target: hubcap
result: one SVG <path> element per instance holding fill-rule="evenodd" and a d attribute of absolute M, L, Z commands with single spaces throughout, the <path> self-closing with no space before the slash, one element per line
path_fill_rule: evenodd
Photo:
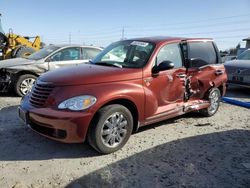
<path fill-rule="evenodd" d="M 214 91 L 210 94 L 209 98 L 210 100 L 210 107 L 208 109 L 211 114 L 215 113 L 215 112 L 218 108 L 219 104 L 219 100 L 220 100 L 218 92 Z"/>
<path fill-rule="evenodd" d="M 23 80 L 20 86 L 20 90 L 23 95 L 25 95 L 29 92 L 30 92 L 35 82 L 35 79 L 33 78 L 28 78 L 24 80 Z"/>
<path fill-rule="evenodd" d="M 127 120 L 122 113 L 117 112 L 115 113 L 114 113 L 110 116 L 107 118 L 102 127 L 101 137 L 102 139 L 103 144 L 107 146 L 108 147 L 115 147 L 119 145 L 123 140 L 125 137 L 127 133 L 127 124 L 128 124 Z"/>

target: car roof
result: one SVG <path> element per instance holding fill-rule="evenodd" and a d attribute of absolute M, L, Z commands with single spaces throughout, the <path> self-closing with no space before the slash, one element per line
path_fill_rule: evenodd
<path fill-rule="evenodd" d="M 72 47 L 85 47 L 98 49 L 102 50 L 102 48 L 96 46 L 86 45 L 71 44 L 51 44 L 47 46 L 53 46 L 61 48 Z"/>
<path fill-rule="evenodd" d="M 144 41 L 156 43 L 166 42 L 177 41 L 187 40 L 188 41 L 193 41 L 195 40 L 202 41 L 206 40 L 211 41 L 214 39 L 208 38 L 192 38 L 178 37 L 162 36 L 154 36 L 150 37 L 145 37 L 139 38 L 127 39 L 130 40 L 135 40 Z"/>

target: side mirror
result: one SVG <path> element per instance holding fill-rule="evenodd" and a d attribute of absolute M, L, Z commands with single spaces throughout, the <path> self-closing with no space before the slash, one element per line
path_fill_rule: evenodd
<path fill-rule="evenodd" d="M 60 56 L 58 55 L 54 55 L 50 56 L 50 57 L 46 59 L 46 62 L 51 62 L 60 61 Z"/>
<path fill-rule="evenodd" d="M 52 61 L 51 57 L 49 57 L 44 61 L 47 62 L 51 62 Z"/>
<path fill-rule="evenodd" d="M 231 60 L 236 60 L 237 59 L 237 55 L 236 57 L 232 57 Z"/>
<path fill-rule="evenodd" d="M 209 63 L 201 59 L 197 58 L 191 58 L 193 59 L 189 59 L 186 65 L 185 64 L 186 68 L 198 68 L 209 64 Z"/>
<path fill-rule="evenodd" d="M 159 73 L 161 71 L 168 70 L 174 68 L 174 63 L 170 61 L 165 61 L 161 62 L 158 66 L 154 66 L 152 69 L 152 73 L 155 74 Z"/>

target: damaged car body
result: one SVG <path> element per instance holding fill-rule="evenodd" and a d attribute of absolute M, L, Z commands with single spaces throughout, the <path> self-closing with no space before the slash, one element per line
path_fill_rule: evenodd
<path fill-rule="evenodd" d="M 90 145 L 99 152 L 107 154 L 117 151 L 125 145 L 132 133 L 140 127 L 178 116 L 193 111 L 199 112 L 205 116 L 213 116 L 219 108 L 221 96 L 225 95 L 227 78 L 224 66 L 221 62 L 218 50 L 212 39 L 157 37 L 148 38 L 140 38 L 115 42 L 106 48 L 89 63 L 81 66 L 55 70 L 44 74 L 40 77 L 28 95 L 24 96 L 19 107 L 19 117 L 34 131 L 48 138 L 67 143 L 78 143 L 83 142 L 87 139 Z"/>
<path fill-rule="evenodd" d="M 13 90 L 17 95 L 22 96 L 26 94 L 30 91 L 36 80 L 38 76 L 48 71 L 62 67 L 69 66 L 75 66 L 80 64 L 85 63 L 96 56 L 102 49 L 97 47 L 89 46 L 67 45 L 51 45 L 44 48 L 39 51 L 34 53 L 26 58 L 17 58 L 0 61 L 0 92 L 7 92 Z"/>

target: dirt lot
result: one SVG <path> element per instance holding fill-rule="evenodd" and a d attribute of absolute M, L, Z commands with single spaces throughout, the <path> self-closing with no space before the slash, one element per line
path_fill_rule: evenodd
<path fill-rule="evenodd" d="M 20 98 L 1 95 L 0 100 L 0 188 L 13 187 L 17 188 L 24 187 L 85 187 L 203 187 L 250 187 L 250 114 L 248 109 L 222 103 L 218 113 L 212 118 L 203 118 L 196 114 L 190 114 L 153 125 L 147 128 L 141 128 L 139 133 L 132 135 L 129 141 L 123 149 L 113 154 L 102 156 L 97 153 L 86 144 L 78 144 L 68 145 L 49 140 L 38 135 L 21 123 L 17 116 L 17 108 Z M 250 90 L 243 89 L 239 90 L 231 89 L 226 95 L 250 102 Z"/>

